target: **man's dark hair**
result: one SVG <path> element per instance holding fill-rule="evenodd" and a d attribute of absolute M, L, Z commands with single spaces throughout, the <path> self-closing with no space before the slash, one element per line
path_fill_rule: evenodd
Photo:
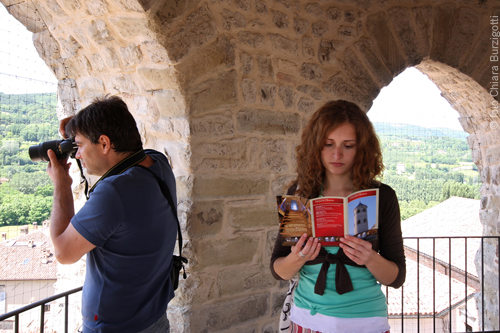
<path fill-rule="evenodd" d="M 76 114 L 69 122 L 66 127 L 66 133 L 73 138 L 77 133 L 84 136 L 93 143 L 98 143 L 99 136 L 104 135 L 109 136 L 112 147 L 116 152 L 130 152 L 142 149 L 142 141 L 136 123 L 125 102 L 119 96 L 106 96 L 96 100 Z"/>

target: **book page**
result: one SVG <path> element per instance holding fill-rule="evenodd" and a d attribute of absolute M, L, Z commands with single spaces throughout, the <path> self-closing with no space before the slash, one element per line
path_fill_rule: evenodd
<path fill-rule="evenodd" d="M 326 198 L 318 198 L 311 201 L 313 219 L 312 219 L 313 237 L 327 237 L 344 236 L 344 221 L 345 217 L 344 208 L 344 199 L 342 198 L 324 197 Z"/>
<path fill-rule="evenodd" d="M 348 234 L 362 238 L 367 240 L 371 239 L 374 234 L 376 234 L 378 227 L 378 189 L 371 189 L 368 190 L 357 192 L 348 197 Z"/>

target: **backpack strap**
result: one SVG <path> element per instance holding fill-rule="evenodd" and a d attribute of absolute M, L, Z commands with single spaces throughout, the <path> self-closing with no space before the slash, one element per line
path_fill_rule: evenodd
<path fill-rule="evenodd" d="M 164 196 L 168 201 L 170 205 L 175 216 L 175 217 L 177 224 L 178 239 L 179 249 L 179 256 L 182 257 L 182 243 L 183 243 L 181 230 L 180 225 L 178 218 L 177 211 L 177 206 L 174 202 L 172 196 L 166 183 L 152 171 L 148 168 L 144 166 L 140 165 L 135 165 L 147 171 L 153 175 L 156 179 Z M 187 258 L 186 260 L 181 260 L 186 263 L 187 263 Z M 184 274 L 185 276 L 185 271 Z"/>

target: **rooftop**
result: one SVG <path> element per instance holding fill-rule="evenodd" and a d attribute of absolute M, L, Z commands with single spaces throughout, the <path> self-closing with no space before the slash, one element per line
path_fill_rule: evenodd
<path fill-rule="evenodd" d="M 0 281 L 13 280 L 56 280 L 57 268 L 57 262 L 54 256 L 53 246 L 48 233 L 48 228 L 40 228 L 27 234 L 24 234 L 12 239 L 0 242 L 0 262 L 3 262 L 0 266 Z"/>

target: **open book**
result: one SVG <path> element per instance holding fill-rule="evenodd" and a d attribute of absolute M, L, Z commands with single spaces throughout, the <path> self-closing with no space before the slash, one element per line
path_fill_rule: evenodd
<path fill-rule="evenodd" d="M 311 237 L 317 237 L 323 246 L 338 246 L 340 238 L 346 235 L 352 235 L 369 240 L 377 237 L 378 223 L 379 189 L 369 189 L 353 193 L 347 197 L 321 197 L 308 200 L 297 196 L 277 196 L 277 202 L 280 226 L 279 230 L 283 240 L 283 245 L 288 246 L 294 245 L 303 233 L 307 233 Z"/>

